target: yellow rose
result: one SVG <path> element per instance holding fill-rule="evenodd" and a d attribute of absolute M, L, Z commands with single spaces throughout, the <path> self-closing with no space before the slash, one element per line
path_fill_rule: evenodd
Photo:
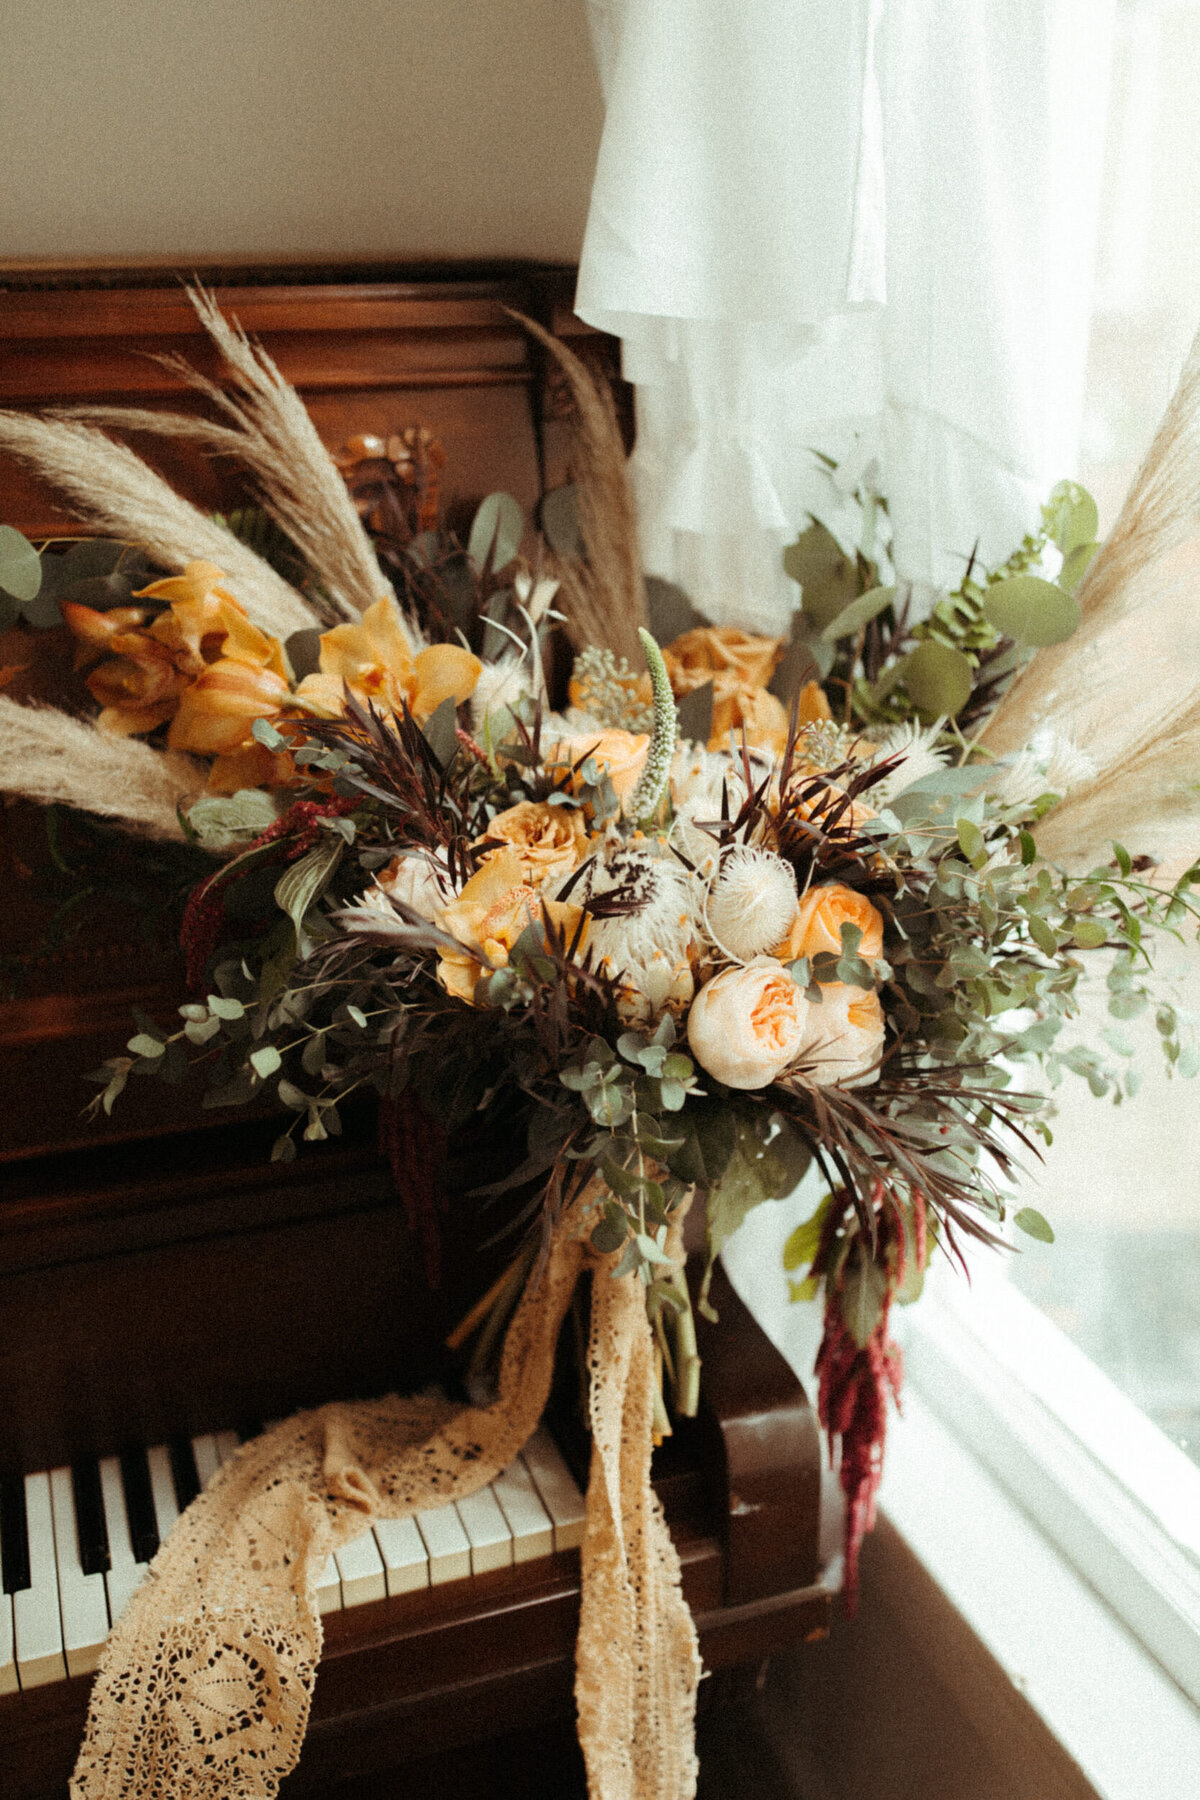
<path fill-rule="evenodd" d="M 574 735 L 560 740 L 547 751 L 546 761 L 575 765 L 590 756 L 611 781 L 618 798 L 623 804 L 633 792 L 644 768 L 650 741 L 649 734 L 633 734 L 618 730 L 607 730 L 595 733 Z"/>
<path fill-rule="evenodd" d="M 559 882 L 572 872 L 583 859 L 587 848 L 587 835 L 582 814 L 577 808 L 525 801 L 508 809 L 491 821 L 486 834 L 488 840 L 497 839 L 514 850 L 519 857 L 525 881 L 537 889 Z"/>
<path fill-rule="evenodd" d="M 836 983 L 823 986 L 821 1002 L 810 1007 L 797 1059 L 797 1072 L 812 1084 L 823 1087 L 837 1082 L 844 1086 L 864 1086 L 878 1079 L 878 1064 L 884 1037 L 884 1016 L 877 992 Z"/>
<path fill-rule="evenodd" d="M 795 1058 L 804 1040 L 809 1003 L 786 969 L 771 957 L 757 957 L 743 967 L 729 968 L 702 987 L 690 1008 L 687 1032 L 689 1044 L 698 1062 L 712 1076 L 729 1087 L 757 1090 L 771 1084 Z"/>
<path fill-rule="evenodd" d="M 880 957 L 883 949 L 883 917 L 866 897 L 840 882 L 810 888 L 798 904 L 796 914 L 786 936 L 772 950 L 773 955 L 787 962 L 803 957 L 811 958 L 824 953 L 840 956 L 842 951 L 841 928 L 843 924 L 855 925 L 862 933 L 857 953 L 868 962 Z"/>
<path fill-rule="evenodd" d="M 524 880 L 520 859 L 514 850 L 505 849 L 486 859 L 474 876 L 465 884 L 456 900 L 439 910 L 438 923 L 464 947 L 459 951 L 444 951 L 436 973 L 448 992 L 471 1004 L 476 984 L 484 972 L 485 960 L 494 968 L 506 966 L 511 948 L 530 924 L 541 922 L 543 907 L 553 923 L 561 929 L 570 943 L 582 917 L 582 907 L 568 903 L 544 902 Z"/>

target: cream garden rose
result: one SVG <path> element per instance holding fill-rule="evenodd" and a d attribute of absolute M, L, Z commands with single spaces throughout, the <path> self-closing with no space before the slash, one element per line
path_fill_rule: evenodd
<path fill-rule="evenodd" d="M 817 1087 L 836 1083 L 845 1086 L 867 1085 L 878 1079 L 878 1064 L 884 1037 L 884 1016 L 877 992 L 838 983 L 823 985 L 821 1003 L 810 1006 L 796 1060 L 799 1075 Z"/>
<path fill-rule="evenodd" d="M 803 1043 L 810 1005 L 788 971 L 774 959 L 760 955 L 743 967 L 726 969 L 701 988 L 689 1011 L 687 1033 L 690 1049 L 706 1072 L 729 1087 L 755 1090 L 771 1084 L 796 1057 Z"/>

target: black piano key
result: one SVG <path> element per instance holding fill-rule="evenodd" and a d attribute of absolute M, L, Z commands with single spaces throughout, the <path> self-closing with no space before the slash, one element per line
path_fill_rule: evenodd
<path fill-rule="evenodd" d="M 168 1449 L 173 1485 L 181 1514 L 199 1494 L 201 1487 L 191 1440 L 183 1436 L 170 1439 Z"/>
<path fill-rule="evenodd" d="M 110 1570 L 111 1564 L 98 1460 L 88 1457 L 71 1464 L 71 1471 L 80 1561 L 85 1574 L 104 1574 Z"/>
<path fill-rule="evenodd" d="M 31 1587 L 28 1533 L 25 1506 L 24 1480 L 20 1477 L 10 1477 L 0 1480 L 0 1585 L 5 1593 L 15 1593 Z"/>
<path fill-rule="evenodd" d="M 135 1558 L 138 1562 L 149 1562 L 157 1552 L 159 1539 L 148 1463 L 144 1447 L 132 1447 L 121 1452 L 120 1465 L 132 1546 Z"/>

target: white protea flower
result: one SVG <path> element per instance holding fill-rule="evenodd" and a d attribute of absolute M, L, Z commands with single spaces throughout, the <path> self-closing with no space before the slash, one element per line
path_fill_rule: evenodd
<path fill-rule="evenodd" d="M 674 811 L 668 841 L 694 865 L 698 873 L 707 878 L 714 870 L 718 847 L 714 832 L 703 828 L 721 820 L 724 793 L 728 818 L 736 818 L 748 794 L 740 756 L 736 761 L 726 752 L 712 752 L 697 744 L 686 743 L 679 746 L 672 764 L 671 783 Z M 766 774 L 768 765 L 764 762 L 760 771 L 752 760 L 752 773 L 759 777 Z"/>
<path fill-rule="evenodd" d="M 925 728 L 912 721 L 892 727 L 878 742 L 879 748 L 870 765 L 875 766 L 886 759 L 899 756 L 903 759 L 895 770 L 871 790 L 872 806 L 885 806 L 929 775 L 939 771 L 945 766 L 948 751 L 936 748 L 936 742 L 945 724 L 945 719 L 940 719 Z"/>
<path fill-rule="evenodd" d="M 586 903 L 610 896 L 621 901 L 623 910 L 615 917 L 591 917 L 589 940 L 598 964 L 614 977 L 623 977 L 641 989 L 651 968 L 656 971 L 655 980 L 687 963 L 689 951 L 696 934 L 693 882 L 681 864 L 666 850 L 643 844 L 617 844 L 596 856 L 570 894 L 573 901 Z"/>
<path fill-rule="evenodd" d="M 738 844 L 726 852 L 708 892 L 705 919 L 710 937 L 720 950 L 737 961 L 746 962 L 769 951 L 785 937 L 796 913 L 797 897 L 796 877 L 790 865 L 772 851 L 752 845 Z"/>

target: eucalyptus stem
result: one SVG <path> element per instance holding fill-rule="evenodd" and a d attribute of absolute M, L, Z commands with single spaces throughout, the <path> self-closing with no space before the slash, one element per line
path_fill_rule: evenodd
<path fill-rule="evenodd" d="M 695 1321 L 686 1275 L 685 1265 L 681 1264 L 674 1269 L 669 1283 L 682 1305 L 675 1317 L 675 1383 L 676 1409 L 682 1417 L 694 1417 L 698 1411 L 701 1365 L 697 1344 Z"/>

